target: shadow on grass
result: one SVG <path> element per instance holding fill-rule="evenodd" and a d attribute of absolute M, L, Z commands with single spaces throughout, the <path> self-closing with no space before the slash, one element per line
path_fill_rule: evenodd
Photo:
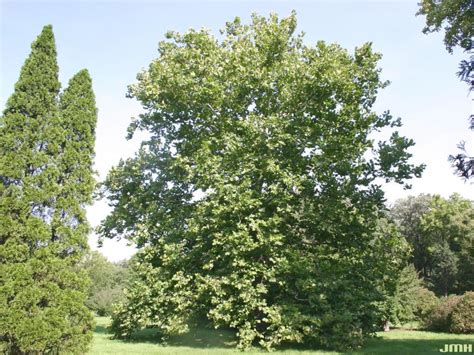
<path fill-rule="evenodd" d="M 100 325 L 96 325 L 94 331 L 94 333 L 103 334 L 111 334 L 109 330 L 108 331 L 107 327 Z"/>
<path fill-rule="evenodd" d="M 216 330 L 203 327 L 201 328 L 193 328 L 187 333 L 182 335 L 172 336 L 163 341 L 160 337 L 156 330 L 152 328 L 144 329 L 134 333 L 129 339 L 123 339 L 117 341 L 128 343 L 144 343 L 161 345 L 165 346 L 199 348 L 235 348 L 236 342 L 235 332 L 228 330 Z M 100 334 L 107 334 L 113 337 L 113 335 L 109 329 L 105 326 L 97 325 L 95 329 L 95 333 Z"/>
<path fill-rule="evenodd" d="M 350 352 L 352 354 L 439 354 L 441 349 L 445 349 L 445 344 L 474 344 L 474 336 L 461 339 L 450 337 L 443 333 L 417 332 L 406 331 L 398 335 L 394 334 L 395 338 L 380 337 L 369 340 L 362 349 Z M 160 338 L 155 329 L 145 329 L 135 333 L 129 340 L 117 340 L 118 342 L 131 343 L 144 343 L 160 345 L 164 346 L 198 348 L 224 348 L 231 349 L 236 347 L 236 339 L 235 332 L 228 330 L 218 330 L 204 327 L 192 328 L 188 333 L 178 336 L 169 337 L 164 343 Z M 315 347 L 311 347 L 298 344 L 286 344 L 274 350 L 281 351 L 331 351 Z M 109 329 L 103 325 L 97 325 L 94 333 L 112 335 Z"/>
<path fill-rule="evenodd" d="M 443 353 L 439 350 L 445 350 L 445 345 L 463 344 L 474 346 L 474 335 L 462 335 L 462 339 L 457 335 L 450 336 L 449 334 L 409 330 L 404 329 L 399 332 L 397 330 L 393 331 L 388 335 L 380 336 L 375 338 L 369 339 L 361 349 L 345 352 L 348 354 L 413 354 L 438 354 Z M 283 351 L 328 352 L 335 352 L 334 350 L 321 348 L 316 345 L 298 344 L 293 344 L 289 343 L 278 347 L 277 350 Z M 463 353 L 464 347 L 458 347 L 457 353 Z"/>

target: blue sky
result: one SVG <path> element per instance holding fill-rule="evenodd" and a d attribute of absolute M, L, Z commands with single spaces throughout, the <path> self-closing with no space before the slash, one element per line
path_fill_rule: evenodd
<path fill-rule="evenodd" d="M 63 1 L 14 1 L 2 0 L 0 7 L 0 41 L 1 63 L 0 108 L 3 109 L 6 100 L 11 93 L 21 67 L 30 50 L 30 45 L 45 24 L 52 24 L 56 37 L 62 87 L 81 68 L 88 68 L 93 79 L 99 113 L 96 150 L 96 166 L 101 178 L 122 157 L 132 156 L 140 141 L 126 142 L 125 135 L 131 117 L 140 114 L 140 104 L 125 97 L 127 86 L 135 81 L 136 74 L 157 56 L 157 44 L 168 30 L 184 31 L 190 28 L 207 28 L 217 35 L 226 22 L 238 16 L 247 22 L 252 12 L 266 15 L 273 11 L 284 17 L 295 9 L 298 16 L 298 31 L 306 32 L 305 41 L 309 46 L 319 40 L 338 43 L 350 50 L 367 41 L 373 42 L 374 48 L 384 56 L 380 64 L 384 77 L 393 83 L 380 94 L 375 108 L 380 112 L 389 108 L 395 116 L 400 116 L 404 125 L 400 132 L 414 139 L 417 144 L 412 150 L 415 162 L 428 164 L 423 178 L 414 181 L 412 190 L 406 191 L 395 185 L 385 186 L 388 201 L 392 202 L 409 194 L 438 193 L 448 197 L 453 191 L 474 200 L 474 185 L 465 182 L 454 176 L 447 160 L 448 154 L 456 152 L 456 144 L 463 138 L 472 148 L 474 141 L 473 133 L 467 130 L 467 117 L 472 111 L 472 102 L 467 93 L 467 86 L 461 83 L 455 75 L 462 53 L 448 54 L 443 46 L 441 33 L 426 35 L 421 34 L 424 22 L 423 17 L 415 17 L 417 1 L 224 1 Z M 133 251 L 125 242 L 107 241 L 101 251 L 112 260 L 119 260 L 130 255 Z M 96 225 L 107 213 L 107 204 L 98 202 L 87 211 L 92 224 Z M 91 245 L 95 247 L 95 237 L 91 237 Z"/>

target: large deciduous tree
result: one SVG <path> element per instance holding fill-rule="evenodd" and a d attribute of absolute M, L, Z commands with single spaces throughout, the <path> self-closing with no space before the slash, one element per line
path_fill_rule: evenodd
<path fill-rule="evenodd" d="M 88 282 L 87 274 L 77 270 L 77 264 L 87 247 L 87 234 L 89 230 L 85 216 L 84 205 L 90 201 L 93 185 L 91 173 L 96 115 L 94 97 L 87 72 L 81 72 L 73 78 L 59 101 L 60 88 L 54 36 L 51 26 L 46 26 L 33 44 L 31 53 L 22 67 L 18 81 L 0 120 L 0 341 L 9 353 L 40 353 L 55 352 L 84 353 L 91 339 L 92 317 L 84 303 L 87 296 Z"/>
<path fill-rule="evenodd" d="M 458 75 L 460 79 L 468 84 L 470 93 L 474 90 L 474 54 L 472 53 L 474 32 L 474 4 L 473 0 L 421 0 L 419 4 L 419 9 L 416 15 L 425 15 L 426 19 L 426 25 L 423 29 L 423 33 L 431 33 L 445 29 L 444 43 L 448 52 L 451 54 L 456 47 L 460 47 L 468 54 L 468 58 L 460 62 L 459 67 Z M 474 156 L 469 156 L 465 147 L 465 142 L 461 142 L 458 146 L 462 152 L 455 155 L 451 155 L 449 158 L 458 175 L 466 179 L 474 178 Z M 469 128 L 474 131 L 474 116 L 472 113 L 469 118 L 470 123 Z"/>
<path fill-rule="evenodd" d="M 134 158 L 123 161 L 109 173 L 104 185 L 104 192 L 114 209 L 100 227 L 104 237 L 124 236 L 139 246 L 136 270 L 139 276 L 113 318 L 117 336 L 127 336 L 140 327 L 155 326 L 163 335 L 185 332 L 192 321 L 204 316 L 216 327 L 236 328 L 240 346 L 244 348 L 256 343 L 268 348 L 284 342 L 312 342 L 335 348 L 355 347 L 376 329 L 381 317 L 378 304 L 384 297 L 379 281 L 397 274 L 402 264 L 397 254 L 403 250 L 403 242 L 394 234 L 377 234 L 377 219 L 384 202 L 380 179 L 402 183 L 415 175 L 419 176 L 423 167 L 410 164 L 407 149 L 415 143 L 394 132 L 388 140 L 375 145 L 370 134 L 387 126 L 394 127 L 400 123 L 387 112 L 379 115 L 371 110 L 378 91 L 385 86 L 377 66 L 380 56 L 366 43 L 351 54 L 338 45 L 319 42 L 312 46 L 304 45 L 302 35 L 295 35 L 296 19 L 294 14 L 286 18 L 253 16 L 251 25 L 243 25 L 238 18 L 226 25 L 221 41 L 207 31 L 171 32 L 159 46 L 159 55 L 130 88 L 129 95 L 141 102 L 145 110 L 130 126 L 130 135 L 136 128 L 150 133 Z"/>

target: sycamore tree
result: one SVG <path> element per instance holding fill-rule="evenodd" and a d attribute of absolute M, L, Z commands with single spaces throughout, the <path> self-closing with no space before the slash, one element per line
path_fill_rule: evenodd
<path fill-rule="evenodd" d="M 91 329 L 93 324 L 92 315 L 84 304 L 87 296 L 88 280 L 86 273 L 78 270 L 77 265 L 87 248 L 87 235 L 89 231 L 84 208 L 85 204 L 90 203 L 94 182 L 92 174 L 92 163 L 96 117 L 95 100 L 88 71 L 82 71 L 72 78 L 64 92 L 60 93 L 54 36 L 51 26 L 46 26 L 32 45 L 32 51 L 22 67 L 19 79 L 0 119 L 0 348 L 10 354 L 69 353 L 84 353 L 92 337 Z"/>
<path fill-rule="evenodd" d="M 137 278 L 126 294 L 126 300 L 115 311 L 113 327 L 117 336 L 128 336 L 138 329 L 151 326 L 157 328 L 161 336 L 186 332 L 190 324 L 203 317 L 216 327 L 230 327 L 237 331 L 238 345 L 244 349 L 256 343 L 268 349 L 283 342 L 306 342 L 336 348 L 354 348 L 377 329 L 382 315 L 378 306 L 384 296 L 380 279 L 392 277 L 402 266 L 397 254 L 403 247 L 403 241 L 395 234 L 378 235 L 377 219 L 384 203 L 380 180 L 403 182 L 422 173 L 423 167 L 410 164 L 407 149 L 415 143 L 394 131 L 387 141 L 374 142 L 370 133 L 401 124 L 387 112 L 379 115 L 372 110 L 378 91 L 388 84 L 380 79 L 379 55 L 366 43 L 351 53 L 337 45 L 320 41 L 313 45 L 304 44 L 302 35 L 295 35 L 296 17 L 294 13 L 286 18 L 253 16 L 250 25 L 242 24 L 238 18 L 227 24 L 219 40 L 206 30 L 191 30 L 183 34 L 172 32 L 159 45 L 158 56 L 129 89 L 129 96 L 138 100 L 146 110 L 130 125 L 130 137 L 137 128 L 150 134 L 134 157 L 111 169 L 102 189 L 113 210 L 99 228 L 104 237 L 124 237 L 136 244 L 139 250 L 134 268 Z"/>

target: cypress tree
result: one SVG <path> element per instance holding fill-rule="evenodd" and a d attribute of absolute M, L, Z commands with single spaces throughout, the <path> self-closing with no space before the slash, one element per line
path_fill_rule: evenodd
<path fill-rule="evenodd" d="M 77 263 L 87 245 L 85 237 L 88 229 L 83 212 L 77 205 L 86 201 L 71 202 L 76 196 L 68 190 L 67 184 L 74 168 L 65 163 L 69 144 L 65 138 L 73 135 L 71 125 L 66 123 L 72 116 L 62 115 L 59 106 L 59 95 L 60 87 L 54 35 L 51 26 L 46 26 L 32 45 L 32 51 L 22 67 L 19 79 L 0 119 L 0 341 L 7 352 L 12 354 L 58 352 L 84 353 L 91 339 L 92 315 L 84 305 L 88 283 L 87 275 L 77 271 Z"/>
<path fill-rule="evenodd" d="M 92 202 L 92 194 L 95 183 L 93 176 L 93 163 L 97 112 L 91 79 L 87 70 L 84 69 L 77 73 L 69 82 L 69 86 L 64 90 L 59 103 L 61 114 L 61 127 L 57 141 L 60 146 L 60 152 L 57 159 L 57 165 L 60 172 L 58 176 L 58 184 L 60 188 L 52 221 L 54 238 L 66 242 L 64 252 L 72 256 L 82 257 L 87 246 L 87 235 L 89 228 L 86 218 L 84 206 Z M 64 228 L 69 228 L 68 232 Z"/>

